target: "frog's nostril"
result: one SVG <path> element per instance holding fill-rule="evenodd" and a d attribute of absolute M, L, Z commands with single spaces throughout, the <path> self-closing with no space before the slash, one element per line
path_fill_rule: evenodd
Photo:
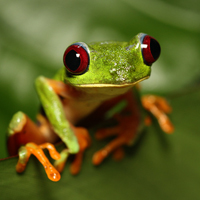
<path fill-rule="evenodd" d="M 160 46 L 157 40 L 156 40 L 152 37 L 148 35 L 144 34 L 143 34 L 141 38 L 141 47 L 143 58 L 145 64 L 151 66 L 153 62 L 155 62 L 158 58 L 160 54 L 161 50 Z"/>

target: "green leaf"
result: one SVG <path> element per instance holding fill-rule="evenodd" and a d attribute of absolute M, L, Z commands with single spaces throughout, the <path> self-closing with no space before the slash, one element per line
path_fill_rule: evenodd
<path fill-rule="evenodd" d="M 175 125 L 175 133 L 171 135 L 167 135 L 160 130 L 157 124 L 147 128 L 141 137 L 136 146 L 126 148 L 126 157 L 120 162 L 113 161 L 110 157 L 103 162 L 101 166 L 95 167 L 91 164 L 91 160 L 93 153 L 103 146 L 106 142 L 98 142 L 94 140 L 91 148 L 86 151 L 82 169 L 80 174 L 76 176 L 69 175 L 69 161 L 65 168 L 60 181 L 56 183 L 49 181 L 45 173 L 43 168 L 35 158 L 31 157 L 30 161 L 26 170 L 21 176 L 15 172 L 15 166 L 17 162 L 17 158 L 8 159 L 0 162 L 0 175 L 1 179 L 0 184 L 2 199 L 6 199 L 8 195 L 10 200 L 19 198 L 26 199 L 61 199 L 65 198 L 70 199 L 126 199 L 147 199 L 151 197 L 155 199 L 199 199 L 200 172 L 199 168 L 200 164 L 199 160 L 200 144 L 199 146 L 200 137 L 198 124 L 199 122 L 199 112 L 200 106 L 199 102 L 200 96 L 200 90 L 187 95 L 171 98 L 171 103 L 174 109 L 171 115 L 172 120 Z M 64 146 L 59 146 L 57 150 L 61 150 Z"/>

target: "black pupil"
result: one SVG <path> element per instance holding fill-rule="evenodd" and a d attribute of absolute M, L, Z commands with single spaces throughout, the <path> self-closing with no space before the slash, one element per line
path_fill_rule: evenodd
<path fill-rule="evenodd" d="M 156 40 L 152 39 L 151 39 L 150 43 L 150 47 L 152 55 L 155 60 L 157 60 L 158 56 L 159 58 L 160 52 L 160 46 L 158 42 Z"/>
<path fill-rule="evenodd" d="M 70 50 L 72 51 L 69 51 L 65 57 L 65 62 L 67 66 L 71 71 L 75 71 L 79 68 L 80 64 L 80 57 L 78 53 L 74 50 Z"/>

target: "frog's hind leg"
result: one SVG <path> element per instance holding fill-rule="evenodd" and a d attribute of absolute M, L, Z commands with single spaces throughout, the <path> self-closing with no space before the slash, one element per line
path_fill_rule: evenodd
<path fill-rule="evenodd" d="M 113 127 L 103 128 L 97 131 L 95 135 L 97 140 L 101 140 L 111 136 L 115 136 L 115 138 L 111 141 L 104 147 L 98 151 L 93 155 L 93 160 L 92 160 L 94 165 L 98 165 L 102 163 L 102 161 L 112 153 L 115 159 L 115 160 L 119 160 L 123 158 L 124 156 L 123 146 L 130 145 L 134 144 L 136 141 L 139 135 L 140 131 L 141 118 L 140 111 L 137 100 L 134 96 L 131 91 L 123 95 L 123 98 L 127 101 L 127 105 L 124 108 L 119 114 L 115 114 L 113 117 L 118 121 L 118 125 L 117 125 Z"/>
<path fill-rule="evenodd" d="M 9 125 L 8 132 L 8 150 L 10 155 L 15 155 L 19 152 L 19 160 L 16 167 L 17 172 L 21 173 L 25 170 L 26 166 L 27 163 L 31 154 L 35 155 L 37 158 L 43 165 L 48 177 L 53 181 L 57 181 L 60 179 L 60 175 L 57 171 L 51 164 L 46 157 L 42 149 L 46 148 L 49 150 L 51 157 L 55 159 L 59 159 L 60 157 L 59 153 L 58 153 L 54 147 L 54 146 L 49 143 L 45 143 L 48 141 L 48 137 L 44 133 L 48 131 L 48 127 L 46 127 L 46 131 L 45 132 L 45 127 L 41 125 L 37 126 L 29 117 L 22 112 L 17 112 L 13 117 Z M 40 120 L 42 120 L 42 116 L 39 116 Z"/>
<path fill-rule="evenodd" d="M 53 143 L 56 141 L 57 137 L 56 135 L 50 127 L 49 124 L 45 118 L 40 113 L 37 117 L 38 124 L 36 125 L 27 115 L 20 111 L 13 116 L 13 117 L 10 122 L 8 129 L 8 136 L 7 143 L 9 155 L 16 155 L 18 154 L 18 150 L 21 146 L 26 144 L 30 142 L 33 142 L 37 144 L 41 144 L 46 142 L 50 142 Z"/>

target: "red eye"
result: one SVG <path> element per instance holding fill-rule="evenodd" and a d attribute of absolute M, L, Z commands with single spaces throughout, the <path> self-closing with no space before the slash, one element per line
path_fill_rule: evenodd
<path fill-rule="evenodd" d="M 161 50 L 160 46 L 157 40 L 156 40 L 152 37 L 148 35 L 144 35 L 140 38 L 143 39 L 141 43 L 142 55 L 143 55 L 144 63 L 150 66 L 151 66 L 153 62 L 155 62 L 158 58 L 160 54 Z"/>
<path fill-rule="evenodd" d="M 89 56 L 87 48 L 84 43 L 75 43 L 71 45 L 66 49 L 63 57 L 63 61 L 66 68 L 70 73 L 75 74 L 82 74 L 87 71 L 89 64 Z"/>

